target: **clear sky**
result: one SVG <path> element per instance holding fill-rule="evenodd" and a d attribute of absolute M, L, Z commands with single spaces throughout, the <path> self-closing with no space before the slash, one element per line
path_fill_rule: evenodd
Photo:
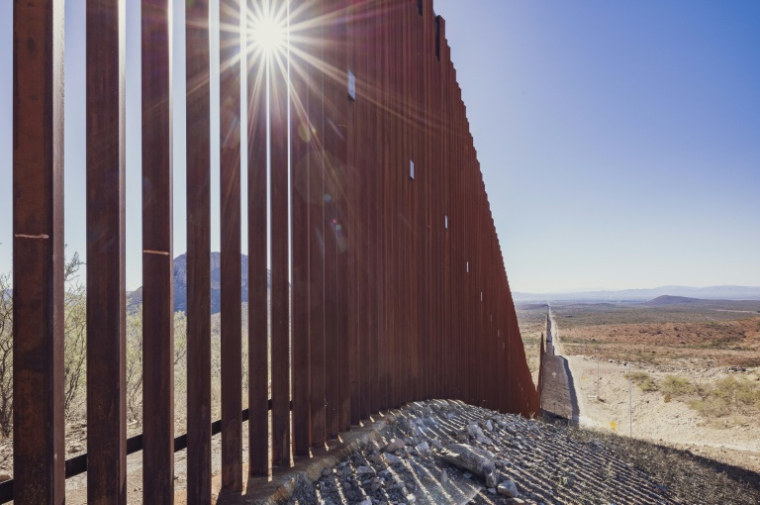
<path fill-rule="evenodd" d="M 760 1 L 619 1 L 435 0 L 435 10 L 447 19 L 447 33 L 513 290 L 543 292 L 591 288 L 623 289 L 675 284 L 702 286 L 721 284 L 760 285 Z M 66 240 L 70 249 L 84 253 L 84 124 L 84 0 L 66 0 Z M 127 1 L 127 261 L 129 290 L 140 286 L 140 125 L 139 2 Z M 11 270 L 12 63 L 12 1 L 0 1 L 0 217 L 0 266 L 0 271 Z M 184 64 L 177 56 L 174 69 L 175 179 L 175 255 L 184 252 Z M 213 161 L 213 246 L 218 251 L 218 165 Z M 183 31 L 174 30 L 175 52 L 183 54 Z M 175 0 L 175 23 L 183 24 L 182 0 Z M 212 98 L 218 95 L 218 79 L 212 79 Z M 217 135 L 212 135 L 212 153 L 218 152 Z"/>

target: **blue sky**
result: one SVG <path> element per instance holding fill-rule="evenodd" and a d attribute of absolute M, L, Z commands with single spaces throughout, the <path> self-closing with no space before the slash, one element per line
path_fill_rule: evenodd
<path fill-rule="evenodd" d="M 563 291 L 582 288 L 639 288 L 673 284 L 700 286 L 720 284 L 760 285 L 760 2 L 751 1 L 603 1 L 435 0 L 435 10 L 447 19 L 447 33 L 513 290 L 524 291 Z M 66 0 L 66 239 L 70 249 L 84 253 L 84 0 Z M 127 250 L 128 288 L 141 285 L 140 246 L 139 1 L 127 3 Z M 9 272 L 11 263 L 12 69 L 12 2 L 0 2 L 0 217 L 0 268 Z M 184 66 L 180 57 L 175 58 L 174 114 L 175 134 L 175 253 L 184 252 Z M 174 30 L 175 51 L 183 51 L 183 30 Z M 218 166 L 215 162 L 212 193 L 218 195 Z M 179 27 L 184 20 L 181 7 L 173 10 Z M 218 223 L 218 201 L 214 199 L 212 222 Z M 218 227 L 215 223 L 212 246 L 218 250 Z M 218 95 L 218 80 L 212 79 L 212 98 Z M 212 153 L 218 152 L 217 135 L 212 135 Z"/>

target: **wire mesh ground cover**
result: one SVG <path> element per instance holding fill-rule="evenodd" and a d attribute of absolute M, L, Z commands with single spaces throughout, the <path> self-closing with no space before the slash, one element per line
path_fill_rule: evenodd
<path fill-rule="evenodd" d="M 420 504 L 463 503 L 606 503 L 629 504 L 654 503 L 702 503 L 705 498 L 697 491 L 683 488 L 673 481 L 647 473 L 641 469 L 641 463 L 594 433 L 496 412 L 451 401 L 432 401 L 413 404 L 389 424 L 382 436 L 362 447 L 333 468 L 327 471 L 314 484 L 301 486 L 288 502 L 292 505 L 331 504 L 361 504 L 366 505 L 411 503 Z M 521 494 L 517 501 L 486 487 L 485 481 L 439 460 L 440 449 L 453 442 L 480 447 L 493 453 L 499 481 L 512 480 Z M 702 477 L 716 472 L 703 464 L 700 479 L 707 488 L 722 488 L 723 503 L 755 503 L 759 495 L 751 490 L 747 482 L 711 480 Z M 671 449 L 650 444 L 648 448 L 654 459 Z M 680 478 L 693 478 L 691 473 L 685 472 Z M 736 496 L 724 498 L 734 488 Z M 682 460 L 692 466 L 687 454 Z"/>

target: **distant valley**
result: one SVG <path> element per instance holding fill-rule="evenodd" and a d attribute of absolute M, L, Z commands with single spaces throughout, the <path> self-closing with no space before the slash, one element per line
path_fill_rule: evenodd
<path fill-rule="evenodd" d="M 684 286 L 665 286 L 648 289 L 633 289 L 613 291 L 593 291 L 558 293 L 535 293 L 513 292 L 513 299 L 518 302 L 537 301 L 562 301 L 566 300 L 585 301 L 648 301 L 663 296 L 718 300 L 760 300 L 760 287 L 754 286 L 743 286 L 725 285 L 699 288 Z"/>

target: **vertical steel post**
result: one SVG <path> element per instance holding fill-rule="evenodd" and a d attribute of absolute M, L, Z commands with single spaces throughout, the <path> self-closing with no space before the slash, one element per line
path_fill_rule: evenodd
<path fill-rule="evenodd" d="M 142 0 L 142 120 L 143 308 L 143 405 L 151 407 L 143 409 L 143 499 L 145 503 L 173 504 L 174 456 L 173 449 L 174 427 L 174 397 L 173 282 L 171 116 L 170 15 L 169 0 Z"/>
<path fill-rule="evenodd" d="M 124 78 L 125 56 L 125 0 L 88 1 L 86 18 L 87 108 L 87 183 L 86 187 L 87 219 L 87 437 L 88 454 L 87 493 L 89 503 L 126 504 L 126 328 L 125 271 L 125 97 Z"/>
<path fill-rule="evenodd" d="M 327 438 L 326 425 L 326 376 L 325 311 L 325 202 L 324 101 L 324 76 L 323 69 L 315 65 L 308 65 L 309 84 L 306 96 L 306 108 L 308 120 L 306 127 L 309 154 L 307 158 L 309 179 L 309 189 L 311 196 L 309 200 L 309 273 L 311 288 L 309 294 L 309 324 L 311 351 L 310 363 L 311 397 L 310 403 L 312 424 L 311 428 L 312 446 L 323 448 Z M 324 55 L 324 28 L 322 23 L 317 23 L 310 32 L 312 36 L 311 55 L 315 61 L 322 62 Z M 324 0 L 316 0 L 312 5 L 313 17 L 319 19 L 324 13 Z"/>
<path fill-rule="evenodd" d="M 301 51 L 308 52 L 311 48 L 306 44 L 294 45 L 294 52 L 288 46 L 288 53 L 292 59 L 290 76 L 291 88 L 290 104 L 291 108 L 290 136 L 291 142 L 291 200 L 292 252 L 291 262 L 292 280 L 292 380 L 294 455 L 299 456 L 308 456 L 311 443 L 310 401 L 310 352 L 309 329 L 309 295 L 310 291 L 309 266 L 309 199 L 311 195 L 309 174 L 308 145 L 311 139 L 307 106 L 308 77 L 306 73 L 309 63 L 298 57 Z M 290 9 L 294 16 L 289 22 L 289 26 L 309 21 L 309 13 L 305 0 L 297 0 L 291 3 Z M 298 44 L 290 41 L 289 36 L 289 44 Z"/>
<path fill-rule="evenodd" d="M 290 365 L 289 282 L 289 236 L 288 218 L 289 214 L 288 149 L 288 87 L 287 64 L 281 53 L 275 52 L 269 55 L 270 103 L 270 120 L 271 124 L 270 143 L 270 211 L 272 284 L 271 289 L 271 330 L 272 420 L 272 466 L 290 467 L 291 457 L 290 382 Z M 277 12 L 285 9 L 287 0 L 276 0 L 271 8 Z"/>
<path fill-rule="evenodd" d="M 64 360 L 64 312 L 63 148 L 63 81 L 64 1 L 28 2 L 17 0 L 14 4 L 13 78 L 14 82 L 13 113 L 13 298 L 14 494 L 14 503 L 25 505 L 44 503 L 59 505 L 64 504 L 64 411 L 63 400 Z"/>
<path fill-rule="evenodd" d="M 247 53 L 248 161 L 248 235 L 249 269 L 248 274 L 249 324 L 248 335 L 249 357 L 249 419 L 248 423 L 249 449 L 249 476 L 265 476 L 269 474 L 270 461 L 269 452 L 269 330 L 268 313 L 269 281 L 267 227 L 267 81 L 266 64 L 260 52 L 254 50 Z M 265 0 L 247 0 L 246 5 L 249 18 L 261 14 Z M 249 25 L 249 36 L 256 36 Z"/>
<path fill-rule="evenodd" d="M 211 505 L 211 365 L 210 234 L 210 70 L 209 7 L 208 0 L 197 0 L 186 8 L 186 131 L 187 188 L 187 367 L 192 373 L 188 374 L 187 415 L 187 466 L 188 504 Z"/>
<path fill-rule="evenodd" d="M 220 0 L 220 151 L 221 263 L 221 355 L 222 409 L 222 488 L 231 491 L 242 491 L 242 386 L 241 283 L 241 213 L 240 190 L 240 106 L 241 28 L 240 3 L 236 0 Z"/>

